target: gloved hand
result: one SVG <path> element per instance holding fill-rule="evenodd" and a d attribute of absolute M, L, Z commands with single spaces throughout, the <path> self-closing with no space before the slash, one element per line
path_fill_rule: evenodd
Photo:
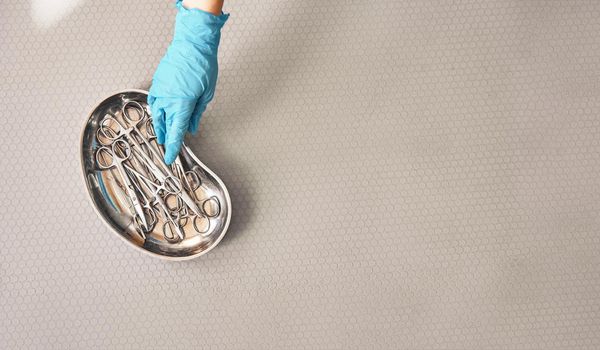
<path fill-rule="evenodd" d="M 200 118 L 214 95 L 218 73 L 217 51 L 220 39 L 220 30 L 228 18 L 229 14 L 222 14 L 218 16 L 196 9 L 186 9 L 180 0 L 176 4 L 178 9 L 173 40 L 155 72 L 148 97 L 148 102 L 153 118 L 153 123 L 158 143 L 165 145 L 165 162 L 170 165 L 175 159 L 181 147 L 186 132 L 196 133 Z"/>

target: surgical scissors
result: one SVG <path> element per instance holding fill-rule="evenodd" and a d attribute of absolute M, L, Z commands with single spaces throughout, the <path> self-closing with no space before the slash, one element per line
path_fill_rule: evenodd
<path fill-rule="evenodd" d="M 173 172 L 177 178 L 179 178 L 184 187 L 190 194 L 195 201 L 197 201 L 197 196 L 195 192 L 202 184 L 200 177 L 196 171 L 192 170 L 185 171 L 179 155 L 178 154 L 172 166 Z M 210 221 L 207 215 L 204 212 L 200 214 L 194 213 L 192 221 L 192 225 L 195 231 L 206 237 L 210 229 Z M 156 138 L 152 124 L 152 120 L 148 119 L 145 126 L 146 133 L 150 141 Z M 179 214 L 180 223 L 182 220 L 183 222 L 182 226 L 185 226 L 190 215 L 186 207 L 182 207 L 178 214 Z"/>
<path fill-rule="evenodd" d="M 130 179 L 134 184 L 138 190 L 139 196 L 140 194 L 141 204 L 148 220 L 148 226 L 146 231 L 141 227 L 139 226 L 140 233 L 145 239 L 145 233 L 152 231 L 157 222 L 157 216 L 155 212 L 156 209 L 153 205 L 153 200 L 149 199 L 147 193 L 143 190 L 141 185 L 139 179 L 132 174 L 128 170 L 128 175 L 131 175 Z M 125 166 L 123 167 L 129 168 L 129 166 Z M 140 226 L 139 222 L 135 221 Z"/>
<path fill-rule="evenodd" d="M 174 190 L 173 182 L 175 178 L 171 176 L 167 177 L 164 183 L 158 184 L 129 166 L 125 165 L 125 168 L 131 173 L 138 178 L 140 183 L 144 185 L 152 195 L 155 203 L 156 203 L 165 222 L 163 225 L 163 235 L 167 241 L 174 243 L 183 240 L 185 236 L 179 223 L 175 221 L 168 206 L 164 201 L 162 193 L 166 193 L 165 196 L 169 194 L 177 194 L 178 192 Z M 167 231 L 167 226 L 172 231 L 170 232 Z"/>
<path fill-rule="evenodd" d="M 125 128 L 117 119 L 110 116 L 105 117 L 100 125 L 101 133 L 103 136 L 114 141 L 123 137 L 127 138 L 139 152 L 134 152 L 141 157 L 141 159 L 156 178 L 163 183 L 167 177 L 171 177 L 176 178 L 171 170 L 164 162 L 160 161 L 154 162 L 150 156 L 150 154 L 155 158 L 162 159 L 160 152 L 155 149 L 146 137 L 142 133 L 138 127 L 144 120 L 146 114 L 145 110 L 139 103 L 135 102 L 134 106 L 139 106 L 142 116 L 139 120 L 135 120 L 129 128 Z M 184 203 L 198 215 L 203 214 L 194 199 L 189 195 L 185 189 L 179 186 L 180 191 L 180 195 Z M 141 139 L 142 143 L 146 145 L 150 153 L 149 155 L 135 137 L 134 132 Z M 130 114 L 123 112 L 124 119 L 132 120 Z M 124 105 L 123 110 L 127 110 Z"/>
<path fill-rule="evenodd" d="M 190 194 L 195 201 L 197 201 L 197 196 L 195 192 L 202 184 L 200 177 L 196 171 L 192 170 L 185 171 L 179 155 L 178 154 L 172 166 L 173 172 L 177 178 L 179 178 L 185 189 L 190 192 Z M 199 214 L 195 213 L 192 220 L 192 225 L 195 231 L 206 237 L 210 227 L 210 221 L 207 215 L 205 215 L 205 209 L 203 208 L 203 213 Z M 149 140 L 153 140 L 156 136 L 150 118 L 145 125 L 146 132 Z M 187 220 L 190 216 L 186 208 L 183 206 L 179 212 L 180 221 L 184 220 L 182 226 L 187 225 Z"/>
<path fill-rule="evenodd" d="M 96 152 L 96 160 L 100 169 L 105 170 L 115 167 L 122 178 L 125 185 L 125 189 L 128 196 L 131 201 L 135 213 L 142 225 L 143 229 L 147 230 L 149 229 L 145 214 L 136 192 L 136 188 L 127 174 L 124 167 L 124 162 L 131 157 L 131 148 L 124 140 L 117 140 L 113 142 L 111 147 L 105 146 L 100 147 Z M 144 234 L 141 235 L 145 238 Z"/>

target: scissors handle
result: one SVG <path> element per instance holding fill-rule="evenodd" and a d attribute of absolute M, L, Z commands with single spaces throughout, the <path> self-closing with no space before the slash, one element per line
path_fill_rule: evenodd
<path fill-rule="evenodd" d="M 202 206 L 203 211 L 206 213 L 206 216 L 211 217 L 217 217 L 221 212 L 221 206 L 219 201 L 217 197 L 213 196 L 203 201 Z"/>
<path fill-rule="evenodd" d="M 113 158 L 115 161 L 119 161 L 121 162 L 126 160 L 130 158 L 131 154 L 131 149 L 128 143 L 126 142 L 122 139 L 118 139 L 113 142 L 112 146 L 112 150 Z"/>
<path fill-rule="evenodd" d="M 195 231 L 199 233 L 203 236 L 208 236 L 208 233 L 210 229 L 210 220 L 205 216 L 195 216 L 192 221 Z"/>
<path fill-rule="evenodd" d="M 145 120 L 147 116 L 146 110 L 142 104 L 133 100 L 131 100 L 124 103 L 121 110 L 124 119 L 132 126 L 137 125 Z M 131 116 L 130 110 L 135 110 L 137 117 Z"/>
<path fill-rule="evenodd" d="M 163 224 L 163 235 L 166 240 L 171 243 L 175 243 L 179 242 L 183 240 L 185 236 L 184 235 L 179 224 L 172 220 L 168 221 Z"/>
<path fill-rule="evenodd" d="M 163 235 L 166 240 L 172 243 L 177 242 L 183 240 L 185 236 L 179 224 L 172 217 L 168 207 L 162 198 L 157 193 L 155 199 L 158 205 L 159 209 L 162 214 L 164 222 L 163 227 Z"/>
<path fill-rule="evenodd" d="M 193 192 L 197 190 L 202 184 L 202 182 L 198 174 L 194 171 L 189 171 L 185 172 L 185 176 L 186 180 L 184 184 L 188 186 L 188 190 L 192 191 Z"/>
<path fill-rule="evenodd" d="M 104 146 L 100 147 L 96 150 L 96 162 L 98 166 L 101 170 L 106 170 L 115 166 L 112 150 L 111 148 Z"/>
<path fill-rule="evenodd" d="M 112 144 L 113 140 L 109 139 L 106 137 L 104 135 L 101 128 L 98 128 L 96 131 L 96 139 L 100 145 L 105 146 L 109 146 Z"/>
<path fill-rule="evenodd" d="M 108 143 L 109 140 L 113 141 L 122 137 L 125 133 L 125 129 L 121 123 L 115 118 L 107 114 L 100 123 L 98 131 L 99 135 L 101 135 L 103 139 L 108 140 L 106 142 L 99 141 L 102 143 Z"/>

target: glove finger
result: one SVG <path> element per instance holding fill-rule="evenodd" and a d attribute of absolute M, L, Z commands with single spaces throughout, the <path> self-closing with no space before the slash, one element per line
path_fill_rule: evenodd
<path fill-rule="evenodd" d="M 180 110 L 174 113 L 167 113 L 167 130 L 165 144 L 165 164 L 171 164 L 178 155 L 191 119 L 191 111 L 183 109 L 185 110 Z"/>
<path fill-rule="evenodd" d="M 163 108 L 159 108 L 158 104 L 155 99 L 150 106 L 152 115 L 152 119 L 153 125 L 157 140 L 158 144 L 164 144 L 165 142 L 166 125 L 165 124 L 165 113 Z"/>
<path fill-rule="evenodd" d="M 199 126 L 199 122 L 203 113 L 206 109 L 207 105 L 199 101 L 196 105 L 196 106 L 193 113 L 192 112 L 192 117 L 189 124 L 188 131 L 194 135 L 197 131 Z"/>
<path fill-rule="evenodd" d="M 165 144 L 165 160 L 164 158 L 166 164 L 171 164 L 175 159 L 179 153 L 181 146 L 183 142 L 184 136 L 187 129 L 185 125 L 181 125 L 175 122 L 168 130 L 167 135 L 167 140 Z"/>

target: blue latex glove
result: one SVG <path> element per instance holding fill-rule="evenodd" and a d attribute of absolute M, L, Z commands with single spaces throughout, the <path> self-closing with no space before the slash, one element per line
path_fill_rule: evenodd
<path fill-rule="evenodd" d="M 173 40 L 161 61 L 154 75 L 152 85 L 148 97 L 148 101 L 153 117 L 153 123 L 158 143 L 165 145 L 165 162 L 170 165 L 175 159 L 181 147 L 186 132 L 196 133 L 201 115 L 214 95 L 218 73 L 217 51 L 220 39 L 220 30 L 228 18 L 228 13 L 218 16 L 196 9 L 186 9 L 179 0 L 176 5 L 178 9 Z"/>

